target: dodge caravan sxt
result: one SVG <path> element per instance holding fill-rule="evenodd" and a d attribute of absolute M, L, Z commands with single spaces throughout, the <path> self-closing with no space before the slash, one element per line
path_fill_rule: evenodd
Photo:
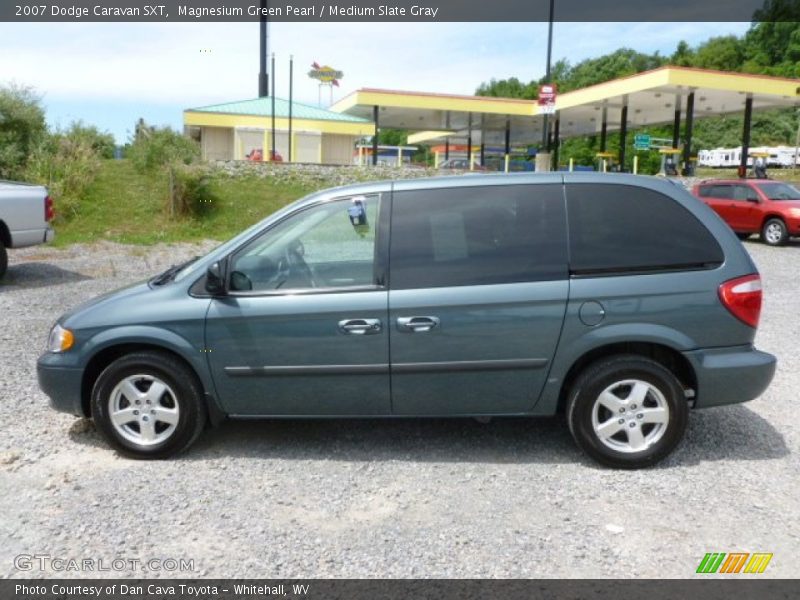
<path fill-rule="evenodd" d="M 467 417 L 564 415 L 580 448 L 604 465 L 633 468 L 652 465 L 673 450 L 685 431 L 689 410 L 747 401 L 761 395 L 773 377 L 776 359 L 752 346 L 761 308 L 761 282 L 755 266 L 733 232 L 706 206 L 675 184 L 650 177 L 579 174 L 494 175 L 373 183 L 322 191 L 292 204 L 199 259 L 172 268 L 149 280 L 94 300 L 61 317 L 51 331 L 48 348 L 38 361 L 39 382 L 55 409 L 91 417 L 113 448 L 136 458 L 165 458 L 188 448 L 205 427 L 225 417 Z"/>

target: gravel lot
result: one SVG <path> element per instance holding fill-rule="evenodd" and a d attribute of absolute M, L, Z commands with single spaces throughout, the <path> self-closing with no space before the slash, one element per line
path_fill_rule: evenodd
<path fill-rule="evenodd" d="M 396 421 L 230 422 L 206 434 L 187 455 L 170 462 L 138 462 L 118 457 L 104 445 L 89 422 L 53 412 L 36 384 L 35 362 L 53 320 L 68 308 L 95 295 L 139 279 L 214 244 L 138 248 L 109 244 L 64 249 L 34 248 L 12 253 L 9 274 L 0 291 L 0 394 L 4 416 L 0 428 L 0 576 L 42 576 L 40 571 L 17 571 L 13 558 L 22 553 L 74 558 L 194 559 L 196 576 L 337 577 L 691 577 L 705 552 L 774 552 L 765 576 L 796 577 L 800 543 L 800 425 L 797 396 L 800 385 L 800 319 L 800 244 L 773 250 L 754 240 L 746 243 L 765 280 L 766 302 L 757 344 L 780 357 L 777 377 L 765 396 L 748 404 L 692 413 L 686 440 L 666 462 L 649 471 L 625 472 L 601 469 L 580 454 L 560 420 L 496 420 L 486 425 L 470 420 Z M 99 575 L 172 576 L 171 572 L 127 569 Z"/>

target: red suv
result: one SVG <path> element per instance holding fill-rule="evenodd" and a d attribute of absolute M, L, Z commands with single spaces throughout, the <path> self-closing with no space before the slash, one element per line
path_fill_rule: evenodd
<path fill-rule="evenodd" d="M 785 244 L 790 236 L 800 236 L 800 191 L 792 185 L 778 181 L 762 179 L 750 180 L 706 180 L 692 187 L 692 193 L 713 209 L 737 234 L 741 239 L 745 239 L 753 233 L 760 233 L 762 241 L 769 245 L 776 246 Z"/>

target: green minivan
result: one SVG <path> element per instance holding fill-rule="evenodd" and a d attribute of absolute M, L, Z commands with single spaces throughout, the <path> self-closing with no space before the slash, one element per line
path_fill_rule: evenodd
<path fill-rule="evenodd" d="M 38 382 L 57 410 L 92 418 L 114 449 L 134 458 L 165 458 L 187 449 L 206 427 L 227 418 L 518 417 L 564 415 L 578 446 L 597 461 L 612 467 L 635 468 L 652 465 L 670 453 L 683 436 L 690 409 L 744 402 L 761 395 L 772 379 L 777 359 L 753 347 L 761 306 L 761 283 L 755 265 L 733 232 L 711 210 L 679 186 L 663 179 L 611 174 L 573 173 L 463 176 L 361 184 L 318 192 L 282 209 L 201 258 L 173 267 L 149 280 L 90 301 L 59 318 L 38 364 Z"/>

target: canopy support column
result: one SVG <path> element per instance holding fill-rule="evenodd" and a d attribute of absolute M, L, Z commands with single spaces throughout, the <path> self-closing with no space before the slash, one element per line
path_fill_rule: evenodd
<path fill-rule="evenodd" d="M 469 113 L 468 118 L 468 126 L 467 149 L 468 167 L 471 171 L 473 169 L 472 158 L 473 160 L 472 145 L 472 113 Z"/>
<path fill-rule="evenodd" d="M 553 170 L 558 172 L 559 168 L 559 161 L 560 139 L 560 116 L 557 112 L 555 119 L 553 141 Z"/>
<path fill-rule="evenodd" d="M 375 166 L 378 164 L 378 144 L 379 122 L 379 108 L 376 104 L 374 107 L 373 105 L 373 110 L 374 132 L 372 140 L 372 165 Z"/>
<path fill-rule="evenodd" d="M 603 106 L 602 113 L 601 135 L 600 142 L 600 152 L 602 153 L 606 152 L 607 148 L 607 108 Z"/>
<path fill-rule="evenodd" d="M 676 95 L 674 118 L 673 129 L 673 136 L 672 147 L 676 149 L 679 147 L 680 141 L 681 110 L 682 99 L 680 95 Z"/>
<path fill-rule="evenodd" d="M 739 170 L 739 175 L 742 179 L 746 177 L 747 169 L 747 162 L 751 138 L 751 124 L 752 118 L 753 100 L 752 96 L 748 96 L 745 103 L 744 121 L 742 139 L 742 149 Z"/>
<path fill-rule="evenodd" d="M 505 147 L 504 151 L 505 157 L 505 172 L 508 173 L 509 171 L 510 147 L 510 137 L 511 133 L 510 128 L 510 119 L 506 119 L 505 136 Z"/>
<path fill-rule="evenodd" d="M 691 174 L 691 151 L 693 131 L 695 93 L 691 92 L 687 98 L 686 116 L 685 125 L 685 136 L 683 152 L 683 165 L 682 174 L 685 176 Z"/>
<path fill-rule="evenodd" d="M 628 113 L 628 107 L 626 103 L 621 110 L 620 138 L 619 159 L 619 168 L 620 172 L 623 172 L 625 167 L 627 127 Z"/>

